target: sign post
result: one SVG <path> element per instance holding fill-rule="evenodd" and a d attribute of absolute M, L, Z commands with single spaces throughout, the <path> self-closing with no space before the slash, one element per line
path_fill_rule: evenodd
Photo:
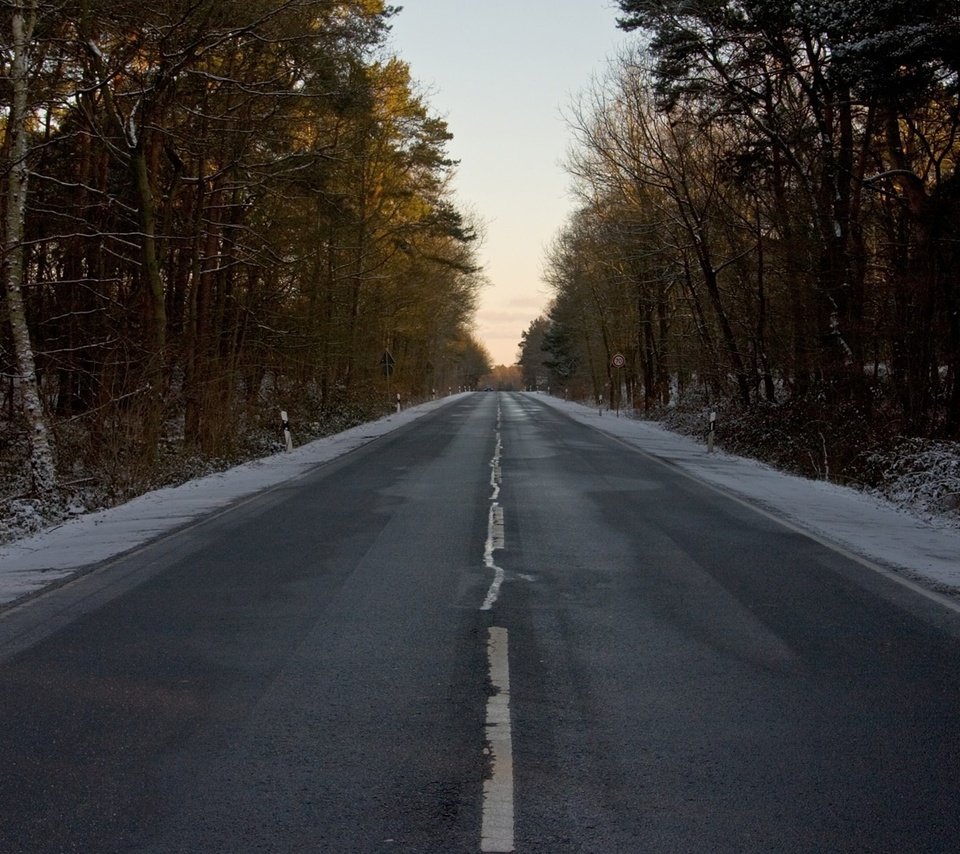
<path fill-rule="evenodd" d="M 620 371 L 625 367 L 625 358 L 622 354 L 618 352 L 611 359 L 611 366 L 616 372 L 616 413 L 619 418 L 621 391 L 622 384 Z M 614 395 L 614 387 L 613 389 L 614 378 L 611 376 L 611 402 L 613 401 Z"/>

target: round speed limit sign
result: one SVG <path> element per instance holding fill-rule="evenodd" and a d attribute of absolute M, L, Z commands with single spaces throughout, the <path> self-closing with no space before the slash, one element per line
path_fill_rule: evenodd
<path fill-rule="evenodd" d="M 612 357 L 611 363 L 613 367 L 618 368 L 623 368 L 625 365 L 625 358 L 622 354 L 618 353 Z"/>

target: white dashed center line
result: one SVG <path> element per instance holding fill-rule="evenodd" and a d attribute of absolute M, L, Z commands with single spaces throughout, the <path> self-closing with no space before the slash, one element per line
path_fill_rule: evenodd
<path fill-rule="evenodd" d="M 501 421 L 501 410 L 498 402 L 496 440 L 494 455 L 490 463 L 492 492 L 488 523 L 488 530 L 484 553 L 484 562 L 486 567 L 494 572 L 494 577 L 480 610 L 490 610 L 497 601 L 504 578 L 504 571 L 494 563 L 494 551 L 504 548 L 504 522 L 503 509 L 498 502 L 502 478 L 501 454 L 502 448 L 500 427 Z"/>
<path fill-rule="evenodd" d="M 481 852 L 512 852 L 514 848 L 514 816 L 512 738 L 510 716 L 510 692 L 507 629 L 492 626 L 489 630 L 487 647 L 491 682 L 495 693 L 488 699 L 485 726 L 492 775 L 484 781 Z"/>
<path fill-rule="evenodd" d="M 491 626 L 488 630 L 487 652 L 490 681 L 494 692 L 487 702 L 485 730 L 491 775 L 484 781 L 481 838 L 481 852 L 514 852 L 514 819 L 513 766 L 508 645 L 508 629 Z M 498 600 L 505 571 L 494 563 L 494 552 L 505 547 L 504 510 L 498 502 L 502 478 L 501 457 L 501 411 L 498 399 L 495 452 L 490 464 L 492 492 L 484 554 L 485 567 L 494 571 L 494 577 L 480 610 L 489 611 Z"/>

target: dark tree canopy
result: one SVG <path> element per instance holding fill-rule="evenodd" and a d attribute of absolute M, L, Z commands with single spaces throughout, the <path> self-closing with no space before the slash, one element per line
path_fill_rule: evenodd
<path fill-rule="evenodd" d="M 45 413 L 70 427 L 60 451 L 60 467 L 88 470 L 102 492 L 120 496 L 145 486 L 186 455 L 226 458 L 260 451 L 251 438 L 275 423 L 279 407 L 318 432 L 389 405 L 379 360 L 387 348 L 396 360 L 389 391 L 415 397 L 464 384 L 487 366 L 470 330 L 482 277 L 475 254 L 476 230 L 450 193 L 449 129 L 420 95 L 407 64 L 389 55 L 385 41 L 395 9 L 378 0 L 206 0 L 156 3 L 85 0 L 73 3 L 23 5 L 38 10 L 25 64 L 28 189 L 22 235 L 12 235 L 25 263 L 17 274 Z M 22 436 L 21 397 L 7 311 L 0 335 L 0 367 L 6 377 L 3 433 Z M 0 87 L 9 84 L 11 6 L 1 18 Z M 2 125 L 4 172 L 10 168 L 10 126 Z"/>
<path fill-rule="evenodd" d="M 573 365 L 573 379 L 601 392 L 621 383 L 645 408 L 677 401 L 688 389 L 748 410 L 764 405 L 796 407 L 816 420 L 865 419 L 897 434 L 960 437 L 960 156 L 960 10 L 954 0 L 810 0 L 619 0 L 621 29 L 639 34 L 636 45 L 573 109 L 570 121 L 576 140 L 568 163 L 581 204 L 548 254 L 547 275 L 556 297 L 544 338 L 558 354 L 556 365 Z M 623 378 L 607 369 L 614 352 L 626 356 Z"/>

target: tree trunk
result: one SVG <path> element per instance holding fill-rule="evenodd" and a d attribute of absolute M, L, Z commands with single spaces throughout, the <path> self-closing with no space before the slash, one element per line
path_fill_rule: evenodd
<path fill-rule="evenodd" d="M 725 309 L 720 291 L 718 274 L 706 254 L 701 253 L 700 258 L 701 268 L 707 289 L 721 332 L 736 381 L 741 404 L 745 407 L 749 407 L 751 402 L 750 385 L 747 378 L 746 369 L 734 333 L 729 317 Z"/>
<path fill-rule="evenodd" d="M 23 240 L 28 178 L 27 155 L 28 142 L 27 119 L 28 82 L 27 71 L 27 54 L 36 14 L 36 0 L 29 5 L 30 20 L 26 20 L 24 6 L 13 7 L 11 22 L 13 55 L 10 72 L 12 95 L 8 126 L 11 137 L 4 253 L 7 259 L 6 295 L 23 413 L 29 432 L 29 467 L 32 489 L 41 497 L 55 500 L 59 499 L 53 448 L 42 405 L 33 351 L 21 288 L 24 270 L 24 253 Z"/>
<path fill-rule="evenodd" d="M 166 333 L 166 312 L 165 297 L 156 244 L 156 222 L 153 196 L 148 167 L 145 140 L 141 137 L 131 153 L 131 163 L 137 195 L 141 242 L 142 284 L 145 290 L 145 348 L 147 352 L 146 379 L 150 389 L 147 401 L 143 433 L 144 450 L 147 459 L 152 462 L 155 457 L 159 441 L 162 413 L 164 360 Z"/>
<path fill-rule="evenodd" d="M 775 387 L 767 353 L 766 337 L 767 317 L 766 275 L 764 239 L 761 224 L 759 206 L 756 210 L 757 268 L 756 274 L 757 280 L 757 312 L 756 343 L 758 364 L 763 386 L 764 396 L 767 401 L 771 402 L 775 401 Z"/>

